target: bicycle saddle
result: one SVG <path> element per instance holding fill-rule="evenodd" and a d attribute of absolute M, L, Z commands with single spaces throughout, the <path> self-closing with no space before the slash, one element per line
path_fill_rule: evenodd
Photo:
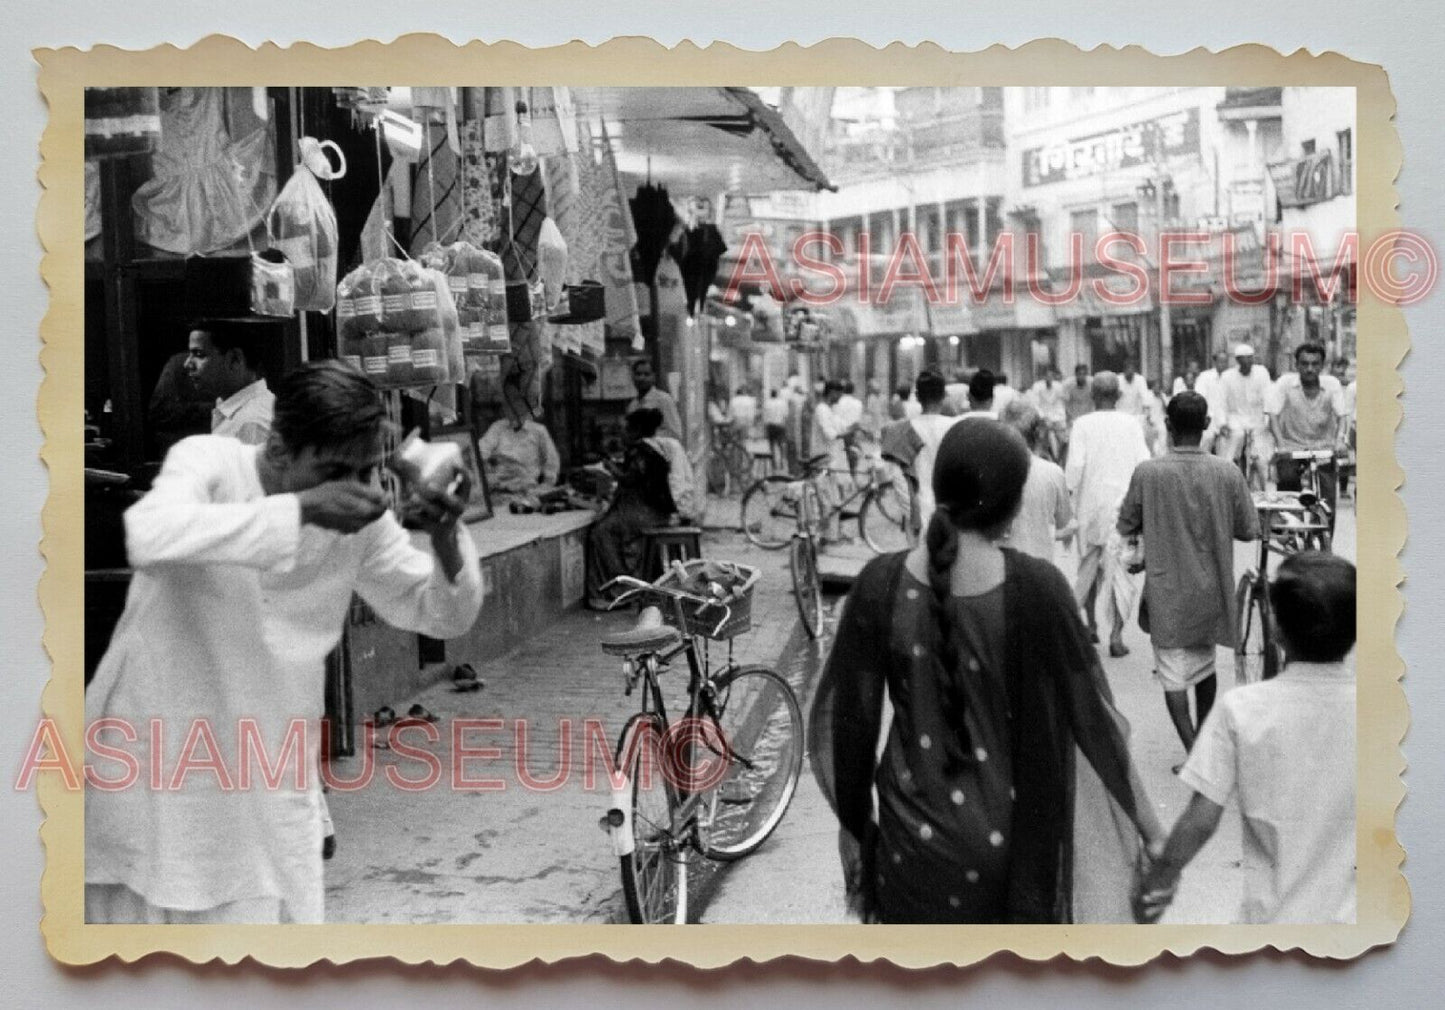
<path fill-rule="evenodd" d="M 662 623 L 660 610 L 650 607 L 643 610 L 636 625 L 625 631 L 605 636 L 600 640 L 603 651 L 612 655 L 633 655 L 663 651 L 681 642 L 681 633 L 675 628 Z"/>

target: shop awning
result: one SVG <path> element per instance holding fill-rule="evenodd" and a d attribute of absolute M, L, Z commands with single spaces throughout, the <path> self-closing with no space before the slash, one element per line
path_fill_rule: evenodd
<path fill-rule="evenodd" d="M 758 193 L 793 189 L 835 189 L 814 159 L 777 112 L 746 87 L 605 87 L 574 89 L 572 93 L 579 114 L 603 118 L 614 146 L 619 171 L 631 185 L 648 180 L 666 186 L 673 195 L 715 197 L 724 192 Z"/>

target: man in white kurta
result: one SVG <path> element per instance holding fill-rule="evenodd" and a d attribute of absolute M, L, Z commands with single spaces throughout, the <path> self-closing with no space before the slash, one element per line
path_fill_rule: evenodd
<path fill-rule="evenodd" d="M 1102 580 L 1104 589 L 1105 609 L 1110 627 L 1110 655 L 1121 656 L 1128 652 L 1122 641 L 1122 631 L 1137 592 L 1132 579 L 1119 563 L 1119 535 L 1115 529 L 1119 507 L 1127 491 L 1136 465 L 1151 457 L 1138 418 L 1118 410 L 1120 384 L 1118 376 L 1105 370 L 1094 375 L 1092 389 L 1096 410 L 1079 417 L 1071 428 L 1069 453 L 1065 473 L 1077 523 L 1080 561 L 1075 590 L 1091 632 L 1096 635 L 1095 601 Z"/>
<path fill-rule="evenodd" d="M 1261 472 L 1267 472 L 1270 455 L 1269 437 L 1265 408 L 1272 384 L 1268 371 L 1254 363 L 1254 349 L 1246 343 L 1235 347 L 1236 366 L 1223 374 L 1219 381 L 1219 399 L 1225 414 L 1223 424 L 1216 439 L 1215 454 L 1232 461 L 1238 456 L 1247 433 L 1252 434 L 1252 453 L 1258 462 Z"/>
<path fill-rule="evenodd" d="M 320 922 L 324 920 L 320 784 L 315 763 L 324 699 L 324 658 L 338 643 L 353 591 L 389 623 L 443 639 L 463 633 L 477 617 L 482 597 L 476 550 L 458 519 L 463 500 L 444 492 L 417 490 L 411 502 L 430 540 L 430 550 L 419 548 L 386 507 L 376 478 L 382 417 L 374 386 L 360 374 L 331 361 L 302 366 L 281 382 L 272 434 L 264 446 L 247 446 L 232 438 L 196 435 L 171 450 L 150 492 L 125 514 L 128 557 L 135 572 L 124 612 L 86 695 L 87 723 L 110 726 L 97 740 L 138 756 L 141 781 L 111 790 L 91 782 L 86 791 L 86 901 L 88 922 Z M 99 776 L 114 782 L 124 767 L 111 757 L 96 764 Z M 247 735 L 258 745 L 241 761 Z M 283 771 L 269 782 L 264 762 Z M 149 752 L 156 732 L 163 736 L 156 754 Z"/>

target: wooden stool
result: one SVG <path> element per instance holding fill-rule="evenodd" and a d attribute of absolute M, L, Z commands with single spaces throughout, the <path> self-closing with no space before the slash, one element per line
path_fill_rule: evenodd
<path fill-rule="evenodd" d="M 654 527 L 645 531 L 644 562 L 651 578 L 661 577 L 674 560 L 687 561 L 701 558 L 701 528 L 694 526 Z"/>

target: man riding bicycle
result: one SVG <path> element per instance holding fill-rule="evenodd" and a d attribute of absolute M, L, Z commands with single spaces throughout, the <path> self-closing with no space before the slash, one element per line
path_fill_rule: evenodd
<path fill-rule="evenodd" d="M 1326 384 L 1322 379 L 1326 358 L 1325 348 L 1317 343 L 1305 343 L 1296 348 L 1294 355 L 1297 378 L 1285 376 L 1271 389 L 1266 408 L 1270 431 L 1277 449 L 1275 460 L 1278 490 L 1299 491 L 1307 462 L 1290 458 L 1290 453 L 1326 450 L 1338 450 L 1343 447 L 1348 429 L 1348 416 L 1338 384 Z M 1336 470 L 1332 463 L 1319 468 L 1320 497 L 1333 506 L 1336 496 Z"/>
<path fill-rule="evenodd" d="M 1271 379 L 1266 369 L 1254 365 L 1254 347 L 1242 342 L 1233 349 L 1237 365 L 1220 376 L 1218 397 L 1225 412 L 1224 422 L 1216 435 L 1215 454 L 1232 461 L 1239 457 L 1247 434 L 1252 434 L 1251 453 L 1263 474 L 1268 458 L 1264 437 L 1268 431 L 1265 402 L 1271 388 Z"/>

